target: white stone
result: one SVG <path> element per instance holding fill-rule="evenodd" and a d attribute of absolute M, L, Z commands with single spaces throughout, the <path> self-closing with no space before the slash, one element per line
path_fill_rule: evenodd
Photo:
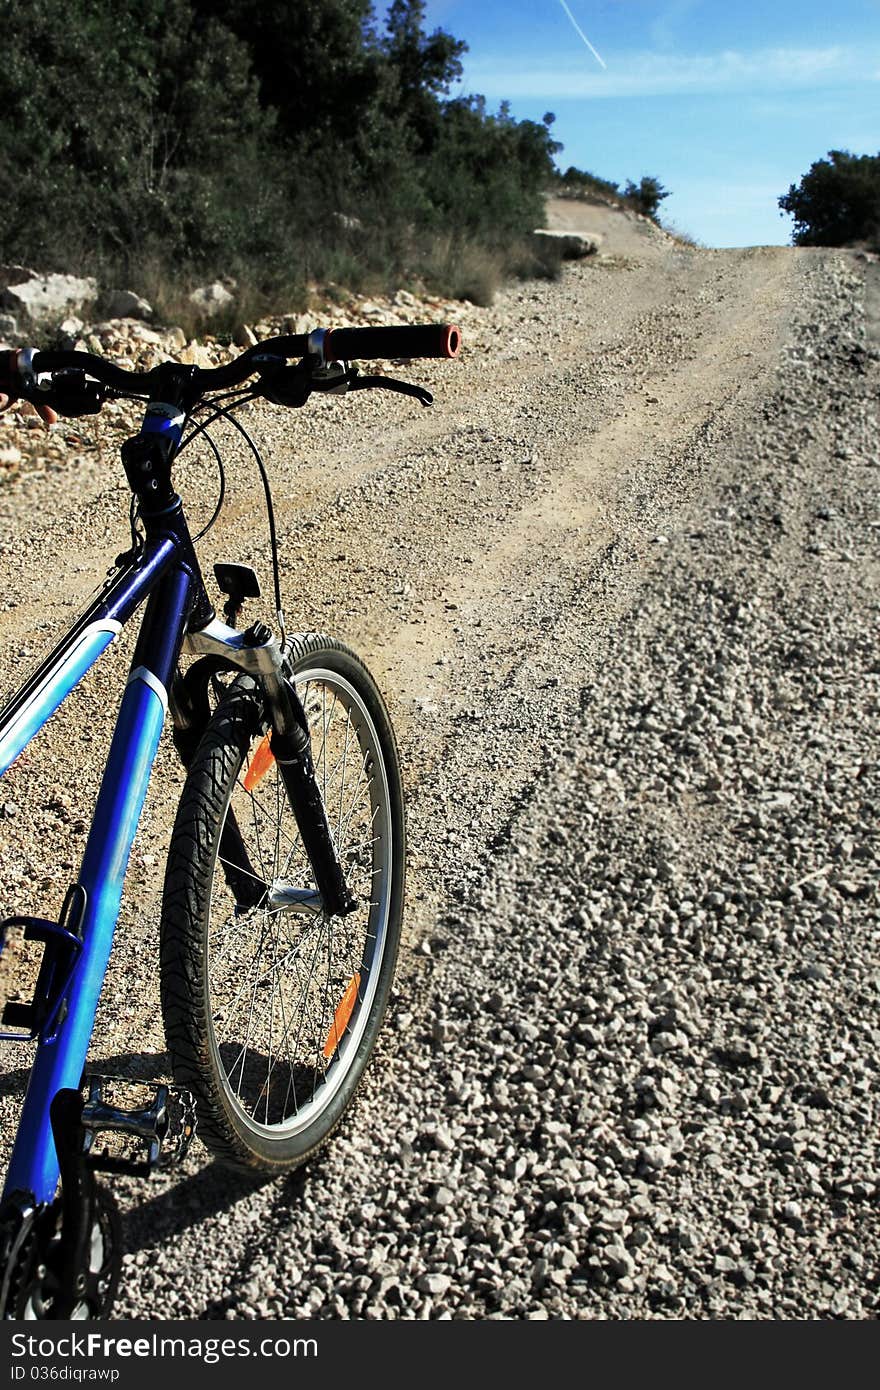
<path fill-rule="evenodd" d="M 197 288 L 190 294 L 189 299 L 199 313 L 208 316 L 216 313 L 224 308 L 233 301 L 233 296 L 227 288 L 218 280 L 211 284 Z"/>
<path fill-rule="evenodd" d="M 533 235 L 542 240 L 557 244 L 564 259 L 579 259 L 596 253 L 601 245 L 601 237 L 596 234 L 589 234 L 571 231 L 544 229 L 535 229 Z"/>
<path fill-rule="evenodd" d="M 92 301 L 97 297 L 98 287 L 94 277 L 83 278 L 59 274 L 52 274 L 45 276 L 35 276 L 17 283 L 8 284 L 0 293 L 0 306 L 36 321 L 53 317 Z"/>

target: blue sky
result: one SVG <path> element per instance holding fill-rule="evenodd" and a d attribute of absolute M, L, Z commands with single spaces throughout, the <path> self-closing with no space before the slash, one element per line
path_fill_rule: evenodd
<path fill-rule="evenodd" d="M 619 183 L 650 173 L 672 192 L 662 205 L 661 216 L 708 246 L 788 243 L 792 219 L 779 213 L 776 200 L 831 148 L 871 154 L 880 153 L 880 0 L 570 0 L 566 0 L 571 15 L 607 66 L 601 67 L 575 30 L 560 0 L 427 0 L 427 28 L 443 27 L 469 44 L 460 91 L 482 93 L 493 110 L 506 98 L 515 117 L 539 120 L 548 109 L 556 113 L 554 136 L 565 144 L 557 160 L 563 169 L 571 164 Z"/>

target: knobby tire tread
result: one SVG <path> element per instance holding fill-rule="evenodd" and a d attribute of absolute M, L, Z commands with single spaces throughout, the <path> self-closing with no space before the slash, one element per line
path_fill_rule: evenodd
<path fill-rule="evenodd" d="M 388 938 L 380 969 L 384 984 L 368 1025 L 367 1060 L 359 1069 L 355 1086 L 343 1085 L 343 1098 L 314 1141 L 300 1151 L 277 1158 L 253 1151 L 233 1127 L 213 1078 L 205 981 L 204 912 L 208 909 L 214 872 L 213 849 L 226 804 L 229 784 L 251 740 L 264 726 L 258 691 L 248 677 L 238 679 L 214 712 L 189 769 L 177 813 L 166 868 L 160 936 L 162 1016 L 176 1082 L 190 1090 L 196 1101 L 197 1133 L 214 1157 L 225 1166 L 250 1174 L 280 1174 L 300 1166 L 325 1143 L 344 1117 L 368 1061 L 388 998 L 400 938 L 405 876 L 405 822 L 397 746 L 383 701 L 364 663 L 345 645 L 320 633 L 296 638 L 290 651 L 293 668 L 322 655 L 331 666 L 334 655 L 341 656 L 363 686 L 381 723 L 380 741 L 390 782 L 396 846 Z"/>

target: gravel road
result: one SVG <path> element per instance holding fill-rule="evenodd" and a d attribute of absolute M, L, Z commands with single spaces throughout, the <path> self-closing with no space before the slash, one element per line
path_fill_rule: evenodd
<path fill-rule="evenodd" d="M 173 1178 L 118 1184 L 128 1253 L 117 1314 L 134 1318 L 876 1318 L 880 1285 L 877 1159 L 878 952 L 877 943 L 877 511 L 880 267 L 845 253 L 783 249 L 693 250 L 630 221 L 622 250 L 606 235 L 602 256 L 566 267 L 562 281 L 508 287 L 490 310 L 461 306 L 466 348 L 460 362 L 401 368 L 436 391 L 434 411 L 381 396 L 319 401 L 298 415 L 253 408 L 279 499 L 287 611 L 293 624 L 337 631 L 362 651 L 388 696 L 400 735 L 409 797 L 411 856 L 406 938 L 392 1011 L 357 1103 L 328 1150 L 291 1179 L 257 1187 L 212 1166 L 197 1143 Z M 9 671 L 60 624 L 125 542 L 125 493 L 112 471 L 112 447 L 129 428 L 123 411 L 89 451 L 85 423 L 65 443 L 77 461 L 21 473 L 0 492 L 0 631 Z M 8 911 L 49 911 L 75 870 L 130 644 L 119 644 L 6 777 L 0 807 L 0 878 Z M 132 858 L 126 902 L 93 1052 L 94 1063 L 147 1077 L 165 1069 L 156 972 L 157 893 L 180 777 L 167 739 Z M 247 460 L 231 445 L 230 505 L 203 554 L 252 561 L 267 579 L 265 526 Z M 10 1048 L 1 1104 L 7 1145 L 25 1078 L 26 1049 Z M 212 476 L 190 464 L 181 480 L 196 512 L 210 510 Z"/>

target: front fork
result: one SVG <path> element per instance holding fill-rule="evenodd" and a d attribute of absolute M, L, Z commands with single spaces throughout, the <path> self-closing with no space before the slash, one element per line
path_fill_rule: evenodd
<path fill-rule="evenodd" d="M 347 916 L 358 904 L 348 888 L 315 774 L 307 719 L 293 683 L 285 675 L 280 645 L 265 625 L 257 622 L 244 633 L 215 619 L 199 631 L 188 634 L 183 647 L 184 653 L 206 657 L 208 669 L 222 667 L 237 669 L 255 678 L 262 689 L 272 729 L 272 749 L 315 880 L 323 910 L 332 916 Z M 169 705 L 175 723 L 176 739 L 186 762 L 186 743 L 193 750 L 207 717 L 206 697 L 200 694 L 198 678 L 187 691 L 185 677 L 182 688 L 173 689 Z"/>

